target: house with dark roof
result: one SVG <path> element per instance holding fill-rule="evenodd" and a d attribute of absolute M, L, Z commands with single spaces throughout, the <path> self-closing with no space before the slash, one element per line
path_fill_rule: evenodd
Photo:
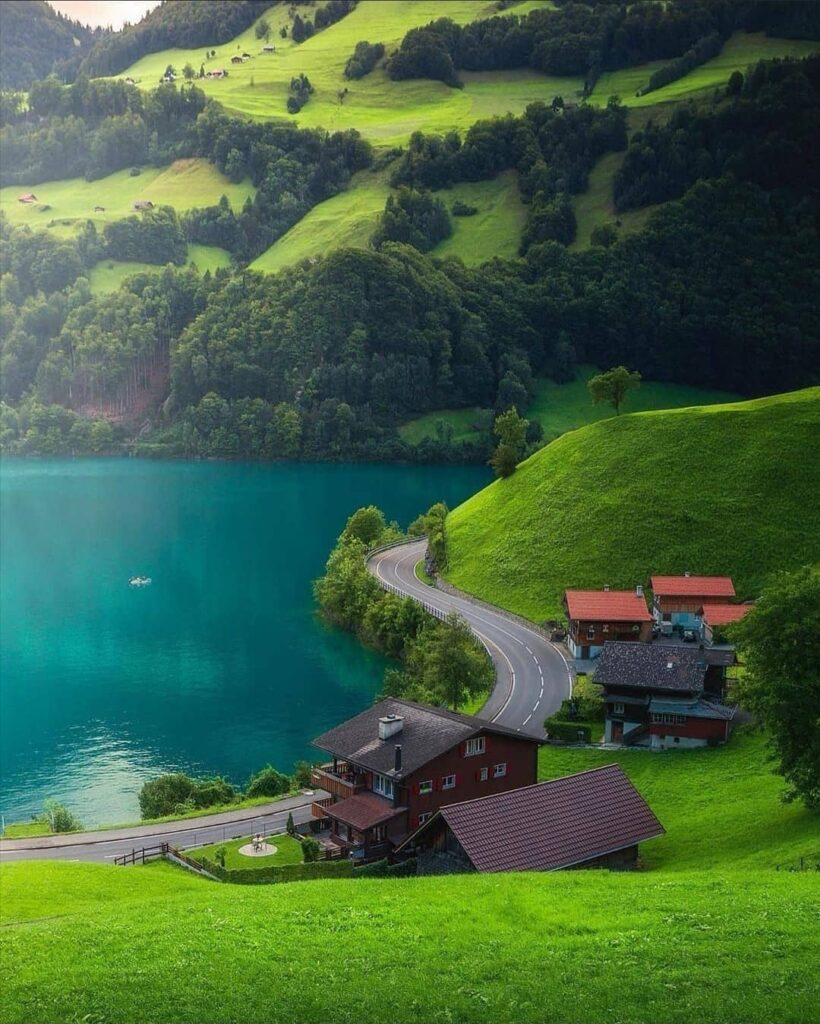
<path fill-rule="evenodd" d="M 536 781 L 538 740 L 476 717 L 389 697 L 314 739 L 312 745 L 331 754 L 333 760 L 313 770 L 312 783 L 331 795 L 313 806 L 314 817 L 322 820 L 329 830 L 329 844 L 360 861 L 383 857 L 445 805 L 532 784 Z"/>
<path fill-rule="evenodd" d="M 549 871 L 582 867 L 630 868 L 636 866 L 639 843 L 664 834 L 662 825 L 618 764 L 614 764 L 522 788 L 444 806 L 396 849 L 396 857 L 416 857 L 418 874 L 450 873 L 454 872 Z"/>
<path fill-rule="evenodd" d="M 680 576 L 664 576 L 656 575 L 651 577 L 653 616 L 662 633 L 670 633 L 674 630 L 692 630 L 702 635 L 704 609 L 713 604 L 726 604 L 736 595 L 732 578 L 724 576 L 698 576 L 687 572 Z"/>
<path fill-rule="evenodd" d="M 596 666 L 593 681 L 602 686 L 605 706 L 605 743 L 647 746 L 653 750 L 710 745 L 715 745 L 728 739 L 735 709 L 722 703 L 726 668 L 735 662 L 735 651 L 730 648 L 712 648 L 656 643 L 647 645 L 624 643 L 606 643 Z"/>
<path fill-rule="evenodd" d="M 647 641 L 651 638 L 652 618 L 648 610 L 642 586 L 637 586 L 631 591 L 615 590 L 605 587 L 601 590 L 565 590 L 563 601 L 568 623 L 567 646 L 572 657 L 586 659 L 598 657 L 607 641 Z"/>

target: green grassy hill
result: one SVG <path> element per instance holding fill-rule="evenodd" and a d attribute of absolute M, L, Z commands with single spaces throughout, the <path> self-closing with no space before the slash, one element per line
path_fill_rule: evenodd
<path fill-rule="evenodd" d="M 656 573 L 700 572 L 732 574 L 740 597 L 754 597 L 769 572 L 820 560 L 820 536 L 816 520 L 816 497 L 820 490 L 820 463 L 812 456 L 820 427 L 820 387 L 781 396 L 733 404 L 623 415 L 565 434 L 521 464 L 513 477 L 495 482 L 453 511 L 447 521 L 449 579 L 461 588 L 536 620 L 560 615 L 562 591 L 568 587 L 630 587 Z"/>
<path fill-rule="evenodd" d="M 7 1024 L 77 1020 L 123 1024 L 173 1020 L 178 1024 L 219 1024 L 257 1018 L 273 1023 L 330 1018 L 343 1024 L 371 1020 L 541 1024 L 545 1020 L 584 1024 L 590 1021 L 655 1022 L 661 1004 L 665 1021 L 740 1024 L 756 1021 L 803 1024 L 812 1018 L 815 992 L 811 965 L 820 953 L 817 874 L 792 871 L 820 858 L 817 815 L 779 801 L 782 784 L 768 769 L 761 735 L 740 732 L 726 748 L 654 755 L 630 750 L 616 756 L 658 813 L 668 834 L 642 848 L 647 870 L 626 875 L 597 871 L 385 880 L 321 881 L 273 886 L 219 886 L 163 864 L 139 868 L 41 862 L 0 867 L 0 944 L 4 961 L 15 966 L 5 977 L 0 1019 Z M 540 753 L 540 775 L 544 779 L 617 759 L 608 751 L 547 748 Z"/>
<path fill-rule="evenodd" d="M 100 230 L 107 223 L 133 214 L 133 203 L 138 200 L 150 200 L 155 206 L 168 205 L 179 211 L 216 204 L 224 193 L 236 210 L 240 209 L 247 197 L 256 193 L 249 180 L 235 185 L 207 160 L 195 158 L 177 160 L 168 167 L 142 169 L 140 175 L 132 176 L 129 170 L 119 171 L 93 182 L 81 178 L 44 182 L 35 186 L 10 186 L 0 189 L 0 207 L 11 224 L 50 229 L 59 236 L 68 236 L 88 220 L 94 221 Z M 38 203 L 29 205 L 19 203 L 17 196 L 31 191 L 38 196 Z M 97 206 L 104 206 L 104 212 L 94 212 Z"/>

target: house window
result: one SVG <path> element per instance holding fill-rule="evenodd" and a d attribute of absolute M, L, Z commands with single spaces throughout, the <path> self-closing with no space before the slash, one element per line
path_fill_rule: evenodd
<path fill-rule="evenodd" d="M 605 635 L 609 633 L 609 624 L 604 624 L 602 627 L 602 631 Z"/>
<path fill-rule="evenodd" d="M 432 815 L 432 812 L 423 812 L 418 817 L 418 821 L 419 825 L 422 825 L 430 819 Z"/>
<path fill-rule="evenodd" d="M 485 752 L 485 736 L 479 736 L 466 741 L 465 746 L 465 757 L 474 756 L 482 754 Z"/>
<path fill-rule="evenodd" d="M 625 710 L 625 707 L 623 703 L 613 703 L 613 714 L 624 714 Z"/>
<path fill-rule="evenodd" d="M 386 825 L 376 825 L 371 831 L 371 838 L 373 842 L 383 842 L 386 838 Z"/>
<path fill-rule="evenodd" d="M 394 799 L 394 784 L 392 780 L 383 775 L 378 773 L 373 773 L 372 789 L 373 791 L 390 799 Z"/>
<path fill-rule="evenodd" d="M 507 763 L 505 762 L 494 765 L 493 772 L 494 778 L 500 778 L 506 776 L 507 772 Z"/>
<path fill-rule="evenodd" d="M 587 639 L 592 641 L 595 637 L 595 629 L 594 625 L 589 625 L 587 628 Z"/>
<path fill-rule="evenodd" d="M 454 789 L 456 785 L 456 775 L 454 774 L 442 776 L 442 790 Z"/>
<path fill-rule="evenodd" d="M 419 783 L 419 795 L 425 795 L 429 794 L 433 792 L 433 784 L 432 780 L 426 780 Z"/>
<path fill-rule="evenodd" d="M 652 713 L 652 720 L 654 724 L 666 724 L 685 725 L 687 722 L 687 716 L 673 713 Z"/>
<path fill-rule="evenodd" d="M 479 781 L 483 782 L 488 780 L 488 767 L 481 767 L 479 774 Z"/>

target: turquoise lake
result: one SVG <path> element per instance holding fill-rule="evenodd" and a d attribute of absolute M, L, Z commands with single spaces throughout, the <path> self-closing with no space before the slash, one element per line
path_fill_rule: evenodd
<path fill-rule="evenodd" d="M 11 461 L 0 466 L 0 811 L 8 822 L 28 819 L 49 796 L 67 803 L 87 825 L 139 819 L 137 794 L 143 781 L 161 772 L 221 773 L 239 785 L 266 762 L 288 770 L 297 758 L 312 756 L 309 738 L 366 706 L 378 689 L 385 662 L 345 634 L 325 627 L 316 617 L 311 587 L 348 515 L 361 505 L 376 503 L 403 526 L 437 499 L 456 505 L 489 481 L 485 468 L 358 465 L 277 465 L 106 460 Z M 152 585 L 134 589 L 127 582 L 133 575 L 151 576 Z"/>

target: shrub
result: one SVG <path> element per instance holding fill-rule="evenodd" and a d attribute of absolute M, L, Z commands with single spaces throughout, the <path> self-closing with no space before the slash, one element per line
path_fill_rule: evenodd
<path fill-rule="evenodd" d="M 401 186 L 394 195 L 389 195 L 377 229 L 371 241 L 376 249 L 385 241 L 401 242 L 412 246 L 422 252 L 428 252 L 440 242 L 452 234 L 452 226 L 446 209 L 442 201 L 428 192 Z"/>
<path fill-rule="evenodd" d="M 305 864 L 315 863 L 319 858 L 321 848 L 319 842 L 311 836 L 305 836 L 302 841 L 302 850 L 303 860 Z"/>
<path fill-rule="evenodd" d="M 545 719 L 544 725 L 549 738 L 566 742 L 591 742 L 592 728 L 590 724 L 579 721 L 568 722 L 559 720 L 554 716 Z"/>
<path fill-rule="evenodd" d="M 344 858 L 307 863 L 244 869 L 225 869 L 210 859 L 202 858 L 199 862 L 207 871 L 223 881 L 235 884 L 271 884 L 313 880 L 325 878 L 353 877 L 354 866 L 351 860 Z"/>
<path fill-rule="evenodd" d="M 135 177 L 141 175 L 141 167 L 133 166 L 130 171 L 130 176 Z"/>
<path fill-rule="evenodd" d="M 295 762 L 293 770 L 293 780 L 296 786 L 300 788 L 309 788 L 312 784 L 312 765 L 307 760 L 299 760 Z"/>
<path fill-rule="evenodd" d="M 353 878 L 384 877 L 410 877 L 415 875 L 417 870 L 417 863 L 415 858 L 410 858 L 399 863 L 391 864 L 385 859 L 378 860 L 354 869 Z"/>
<path fill-rule="evenodd" d="M 295 836 L 296 832 L 295 824 L 292 812 L 289 812 L 286 825 L 286 830 L 287 834 L 291 836 Z"/>
<path fill-rule="evenodd" d="M 353 53 L 347 62 L 344 71 L 345 77 L 349 79 L 359 79 L 370 73 L 385 53 L 385 46 L 381 43 L 372 44 L 366 41 L 360 41 L 356 45 Z"/>
<path fill-rule="evenodd" d="M 465 217 L 476 215 L 478 211 L 478 207 L 466 203 L 460 200 L 453 201 L 451 208 L 451 212 L 454 216 Z"/>
<path fill-rule="evenodd" d="M 62 833 L 82 830 L 82 823 L 67 807 L 55 800 L 45 800 L 44 809 L 39 820 L 50 827 L 53 833 Z"/>
<path fill-rule="evenodd" d="M 246 792 L 246 797 L 276 796 L 289 791 L 291 787 L 291 780 L 289 776 L 267 765 L 253 776 L 249 782 Z"/>
<path fill-rule="evenodd" d="M 183 773 L 167 773 L 145 783 L 140 791 L 139 800 L 142 819 L 146 819 L 166 816 L 172 814 L 182 814 L 195 809 L 203 809 L 211 806 L 233 802 L 238 795 L 235 787 L 220 777 L 202 780 L 196 780 Z"/>

